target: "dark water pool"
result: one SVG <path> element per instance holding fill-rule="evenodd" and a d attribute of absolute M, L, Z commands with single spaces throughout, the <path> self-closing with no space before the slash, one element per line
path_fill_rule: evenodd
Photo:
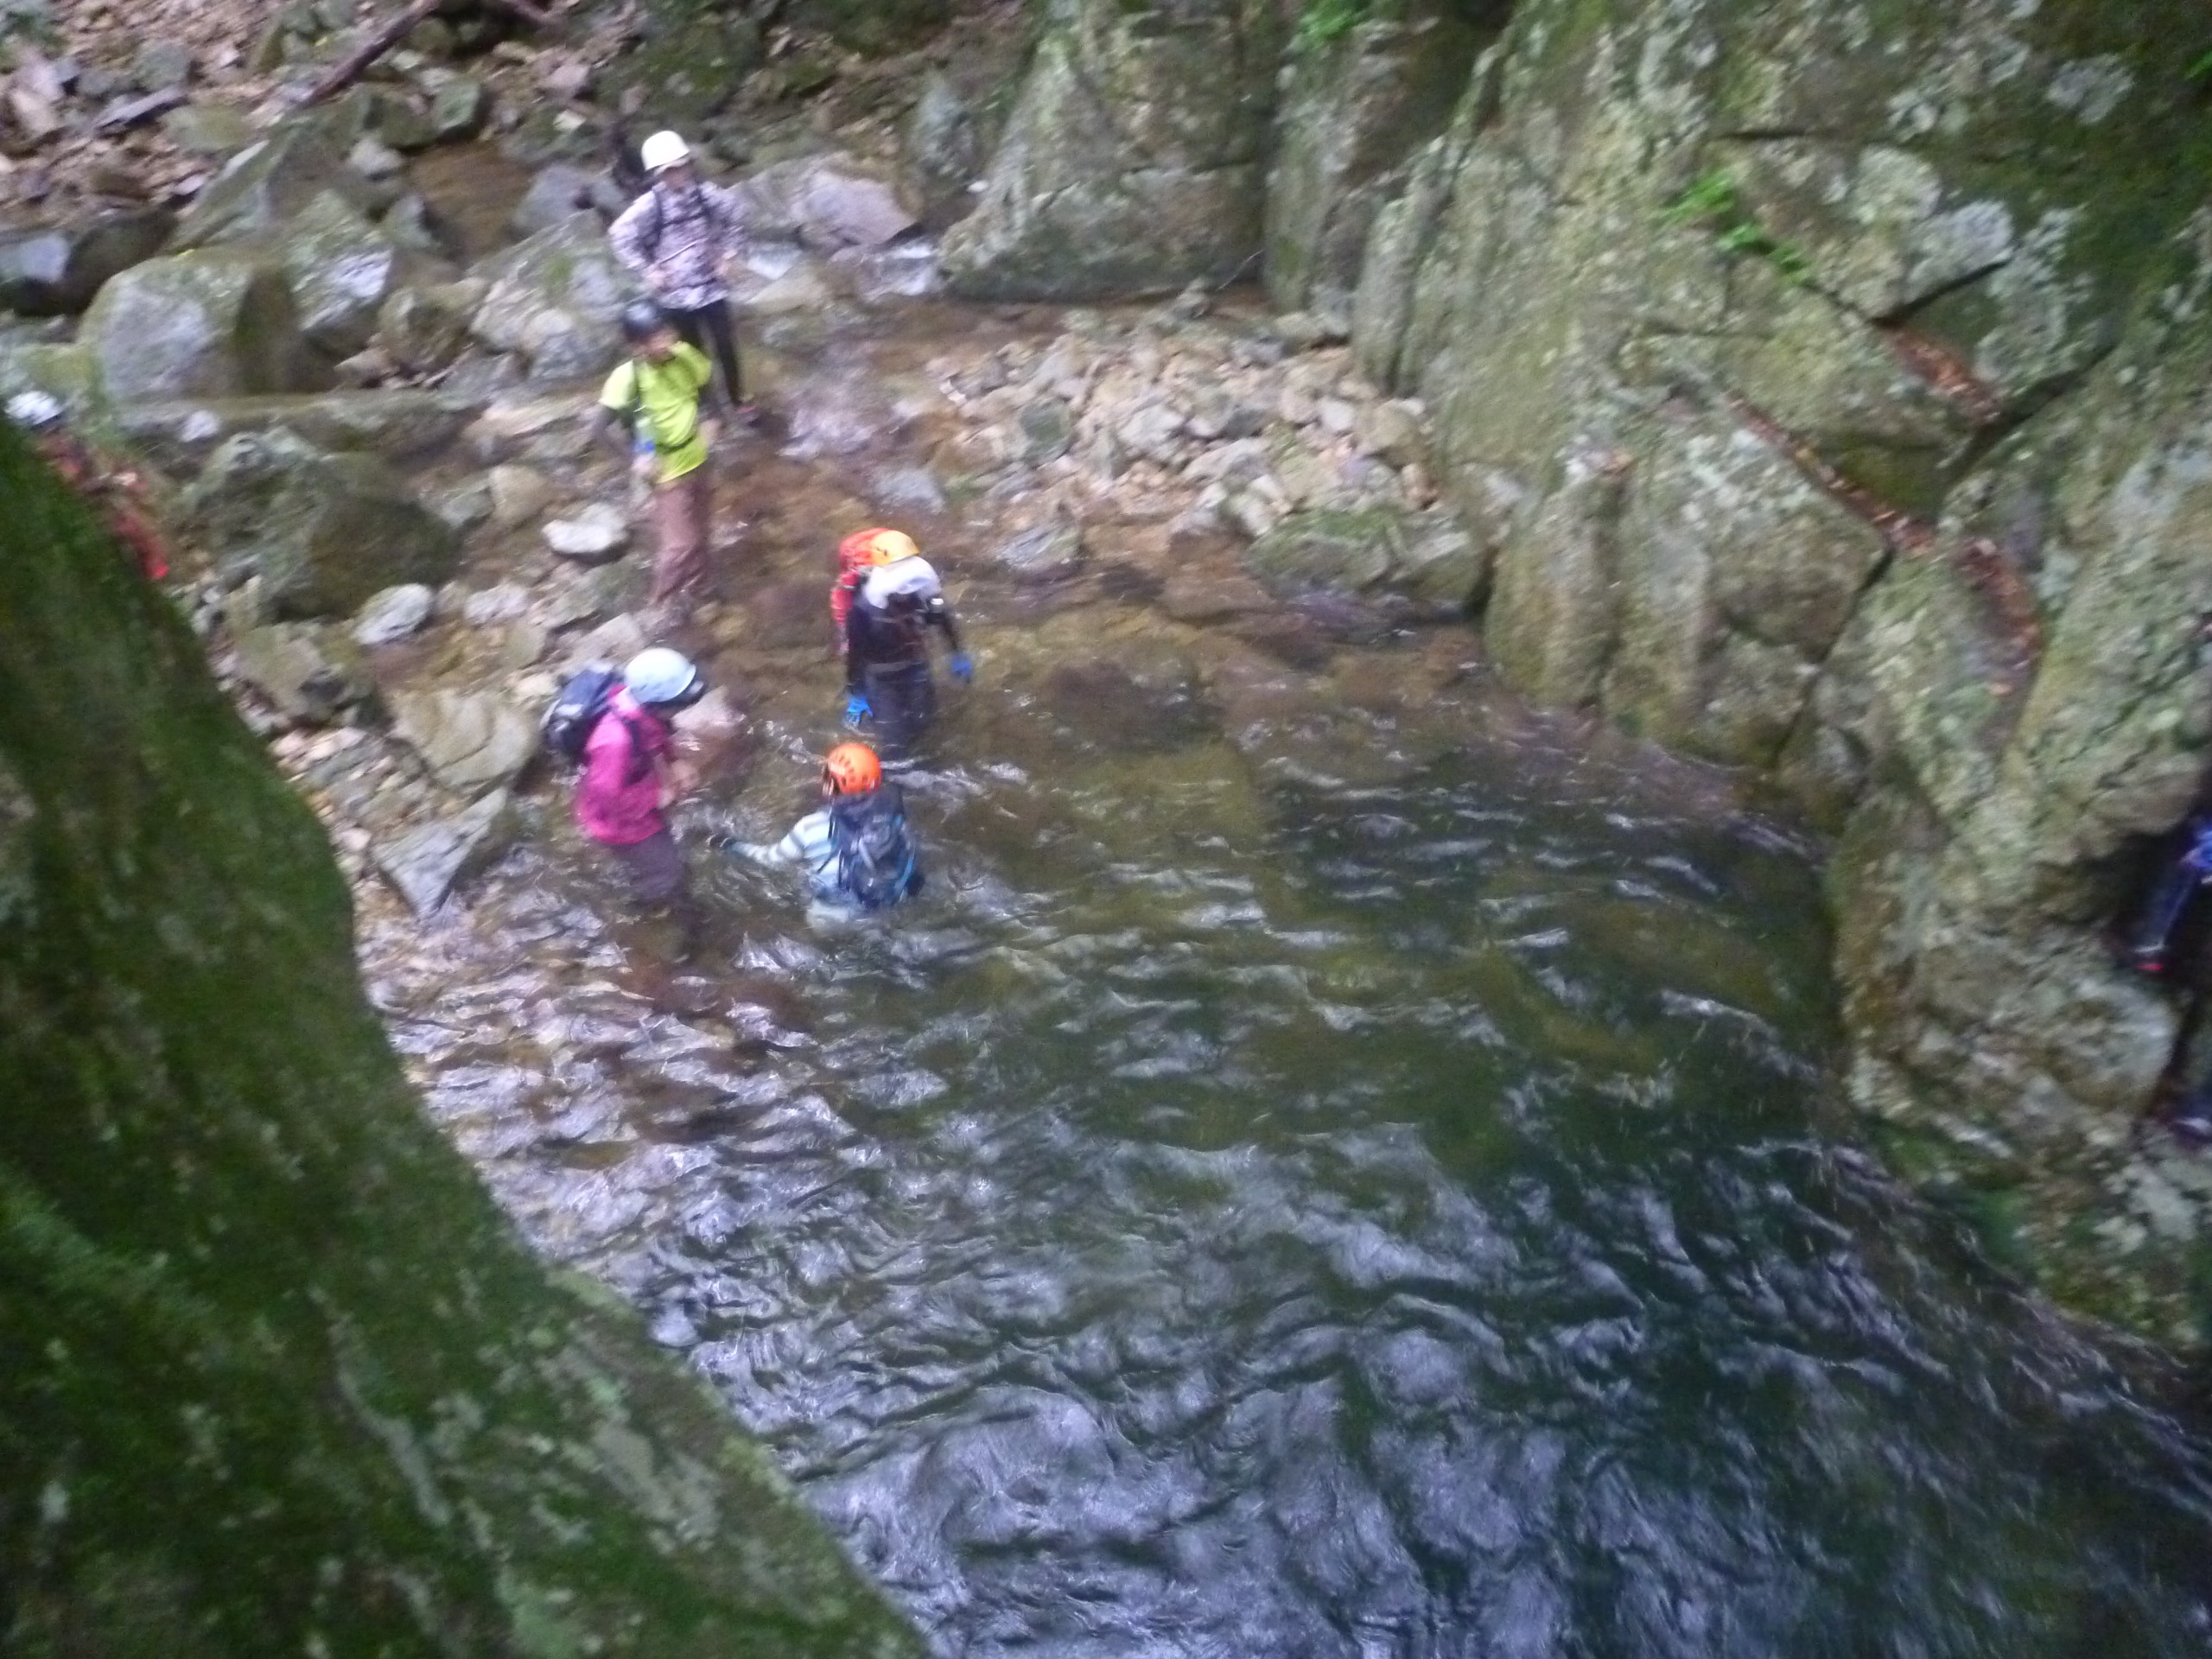
<path fill-rule="evenodd" d="M 1155 758 L 1097 767 L 1045 790 L 1015 767 L 941 776 L 918 794 L 939 852 L 939 896 L 894 931 L 828 940 L 776 920 L 778 895 L 750 874 L 721 878 L 719 901 L 753 919 L 741 951 L 749 971 L 789 977 L 788 1031 L 758 1113 L 717 1124 L 626 1273 L 669 1343 L 684 1347 L 948 1655 L 1111 1656 L 2007 1656 L 2212 1653 L 2212 1462 L 2200 1433 L 2142 1395 L 2148 1383 L 1977 1271 L 1942 1221 L 1901 1200 L 1826 1109 L 1834 1042 L 1813 875 L 1799 848 L 1755 822 L 1680 819 L 1638 804 L 1634 779 L 1446 766 L 1382 788 L 1231 780 L 1211 763 Z"/>

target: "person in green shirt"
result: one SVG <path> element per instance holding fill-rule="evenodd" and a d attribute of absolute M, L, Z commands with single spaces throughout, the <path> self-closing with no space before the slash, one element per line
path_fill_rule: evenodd
<path fill-rule="evenodd" d="M 704 578 L 712 519 L 710 450 L 718 435 L 718 422 L 702 412 L 701 397 L 714 374 L 707 356 L 683 340 L 660 306 L 642 300 L 624 308 L 620 323 L 632 355 L 606 380 L 594 420 L 591 435 L 632 454 L 632 466 L 652 486 L 658 550 L 651 598 L 658 606 L 681 606 Z"/>

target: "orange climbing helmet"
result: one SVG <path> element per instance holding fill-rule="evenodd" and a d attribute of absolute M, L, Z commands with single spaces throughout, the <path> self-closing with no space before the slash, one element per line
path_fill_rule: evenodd
<path fill-rule="evenodd" d="M 890 564 L 903 560 L 919 556 L 919 549 L 912 537 L 901 531 L 886 528 L 878 528 L 861 532 L 860 539 L 867 552 L 867 563 L 876 566 Z"/>
<path fill-rule="evenodd" d="M 825 758 L 823 771 L 824 784 L 836 794 L 861 794 L 876 789 L 882 781 L 881 767 L 876 753 L 866 745 L 849 741 L 834 747 Z"/>

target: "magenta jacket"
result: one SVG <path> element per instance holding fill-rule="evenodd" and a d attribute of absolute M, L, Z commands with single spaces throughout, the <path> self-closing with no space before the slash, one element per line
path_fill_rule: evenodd
<path fill-rule="evenodd" d="M 673 753 L 672 728 L 665 720 L 639 705 L 626 690 L 617 693 L 607 714 L 597 721 L 588 740 L 582 778 L 575 795 L 577 821 L 588 836 L 607 846 L 626 846 L 639 843 L 668 827 L 660 803 L 660 782 L 655 762 L 669 760 Z"/>

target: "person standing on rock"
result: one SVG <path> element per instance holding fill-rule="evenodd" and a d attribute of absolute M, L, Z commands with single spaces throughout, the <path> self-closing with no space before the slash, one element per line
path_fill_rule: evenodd
<path fill-rule="evenodd" d="M 704 677 L 690 660 L 672 649 L 654 646 L 632 658 L 602 702 L 582 713 L 591 723 L 583 742 L 582 770 L 575 798 L 577 820 L 585 835 L 608 850 L 626 868 L 634 898 L 646 906 L 674 905 L 681 913 L 689 906 L 684 865 L 666 814 L 686 785 L 675 755 L 672 717 L 698 702 L 707 690 Z"/>
<path fill-rule="evenodd" d="M 685 141 L 671 130 L 649 136 L 641 148 L 640 158 L 652 183 L 613 222 L 608 232 L 611 245 L 620 261 L 639 275 L 685 342 L 717 360 L 723 379 L 723 394 L 737 419 L 750 423 L 757 413 L 746 391 L 730 309 L 727 271 L 742 251 L 743 213 L 732 192 L 699 180 Z"/>
<path fill-rule="evenodd" d="M 701 396 L 713 372 L 702 353 L 682 340 L 664 311 L 652 302 L 636 302 L 624 309 L 620 324 L 632 356 L 611 373 L 602 389 L 590 435 L 630 457 L 636 473 L 652 486 L 657 549 L 652 601 L 671 609 L 685 604 L 703 582 L 712 520 L 712 480 L 709 453 L 718 435 L 718 423 L 702 410 Z"/>
<path fill-rule="evenodd" d="M 854 594 L 844 622 L 847 678 L 846 724 L 871 730 L 886 760 L 906 760 L 936 712 L 936 695 L 925 635 L 931 627 L 942 632 L 950 652 L 949 669 L 957 682 L 969 683 L 974 671 L 937 573 L 909 537 L 895 530 L 878 530 L 869 534 L 869 566 Z"/>

